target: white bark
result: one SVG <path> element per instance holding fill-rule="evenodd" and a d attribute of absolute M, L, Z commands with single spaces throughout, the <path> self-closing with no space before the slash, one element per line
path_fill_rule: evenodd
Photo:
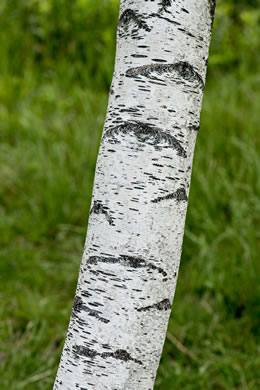
<path fill-rule="evenodd" d="M 110 94 L 106 120 L 96 170 L 92 206 L 89 219 L 88 231 L 71 320 L 54 388 L 56 390 L 106 390 L 152 390 L 162 350 L 175 289 L 180 258 L 195 142 L 197 133 L 206 72 L 206 68 L 215 4 L 215 0 L 121 0 L 115 69 Z"/>

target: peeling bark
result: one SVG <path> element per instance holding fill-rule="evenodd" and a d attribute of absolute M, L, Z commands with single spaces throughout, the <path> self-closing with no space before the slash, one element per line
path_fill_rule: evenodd
<path fill-rule="evenodd" d="M 96 169 L 94 188 L 87 235 L 75 299 L 66 340 L 54 388 L 56 390 L 116 390 L 152 390 L 161 354 L 177 280 L 189 191 L 193 154 L 200 121 L 200 113 L 205 81 L 209 45 L 215 8 L 215 0 L 121 0 L 117 42 L 117 53 L 106 118 Z"/>

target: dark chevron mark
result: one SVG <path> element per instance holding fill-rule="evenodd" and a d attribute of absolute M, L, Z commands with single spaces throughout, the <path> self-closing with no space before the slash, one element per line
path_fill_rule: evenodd
<path fill-rule="evenodd" d="M 72 312 L 74 316 L 76 316 L 82 311 L 87 312 L 90 316 L 94 317 L 100 321 L 104 323 L 109 323 L 110 321 L 100 316 L 100 312 L 96 310 L 91 309 L 84 304 L 82 299 L 78 296 L 75 296 L 73 307 L 73 311 Z"/>
<path fill-rule="evenodd" d="M 151 30 L 147 24 L 135 11 L 130 9 L 126 9 L 122 14 L 119 19 L 118 26 L 124 30 L 127 30 L 129 26 L 130 23 L 133 22 L 137 25 L 139 29 L 143 29 L 148 32 L 151 31 Z"/>
<path fill-rule="evenodd" d="M 188 199 L 186 192 L 184 188 L 178 188 L 177 191 L 171 194 L 169 194 L 165 196 L 159 197 L 150 201 L 153 203 L 158 203 L 165 200 L 174 199 L 178 202 L 183 201 L 187 201 Z"/>
<path fill-rule="evenodd" d="M 93 359 L 97 356 L 98 356 L 105 359 L 109 358 L 113 358 L 117 360 L 120 360 L 125 362 L 132 361 L 140 365 L 144 364 L 139 360 L 132 357 L 131 356 L 126 350 L 119 349 L 114 352 L 104 352 L 100 353 L 94 350 L 92 350 L 86 347 L 77 345 L 74 345 L 72 349 L 74 354 L 75 358 L 79 358 L 81 356 Z"/>
<path fill-rule="evenodd" d="M 136 269 L 139 268 L 146 268 L 149 270 L 156 270 L 166 278 L 167 274 L 162 268 L 158 267 L 153 264 L 149 262 L 147 262 L 143 259 L 141 258 L 124 255 L 122 255 L 118 257 L 113 257 L 93 256 L 89 257 L 88 264 L 92 264 L 95 265 L 101 262 L 101 263 L 114 264 L 119 264 L 123 266 Z"/>
<path fill-rule="evenodd" d="M 126 72 L 126 77 L 131 77 L 135 78 L 139 76 L 144 76 L 151 79 L 155 79 L 154 74 L 159 75 L 159 76 L 164 74 L 176 72 L 177 76 L 189 82 L 198 84 L 203 91 L 204 87 L 204 83 L 202 78 L 199 74 L 194 68 L 193 66 L 186 62 L 178 62 L 173 64 L 150 64 L 128 69 Z"/>
<path fill-rule="evenodd" d="M 138 312 L 149 311 L 153 309 L 155 309 L 161 311 L 166 311 L 171 309 L 171 304 L 169 300 L 170 299 L 165 299 L 161 301 L 152 305 L 140 308 L 137 309 Z"/>
<path fill-rule="evenodd" d="M 108 207 L 104 206 L 103 205 L 100 201 L 94 201 L 94 203 L 90 211 L 90 215 L 93 214 L 101 214 L 105 216 L 107 220 L 110 225 L 113 225 L 113 218 L 112 218 L 107 210 L 108 210 Z"/>
<path fill-rule="evenodd" d="M 136 137 L 139 142 L 156 147 L 158 149 L 167 148 L 171 148 L 175 149 L 180 157 L 186 158 L 187 155 L 184 149 L 181 145 L 179 141 L 173 136 L 165 132 L 161 128 L 154 127 L 142 122 L 137 121 L 135 122 L 127 122 L 123 124 L 107 130 L 104 134 L 103 139 L 109 139 L 115 143 L 119 143 L 116 137 L 120 134 L 132 134 Z"/>
<path fill-rule="evenodd" d="M 159 4 L 160 7 L 158 12 L 161 13 L 164 11 L 169 13 L 170 12 L 166 9 L 171 6 L 172 1 L 170 0 L 162 0 Z"/>

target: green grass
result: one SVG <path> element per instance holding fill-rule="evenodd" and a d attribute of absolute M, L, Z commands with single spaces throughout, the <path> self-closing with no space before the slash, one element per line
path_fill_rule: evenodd
<path fill-rule="evenodd" d="M 31 33 L 23 30 L 23 23 L 15 22 L 15 29 L 7 28 L 5 15 L 0 7 L 0 24 L 7 30 L 9 38 L 0 50 L 0 247 L 0 390 L 51 390 L 55 375 L 69 319 L 84 242 L 97 152 L 107 103 L 107 88 L 112 72 L 114 22 L 110 25 L 114 11 L 106 18 L 103 9 L 92 6 L 97 19 L 102 14 L 105 38 L 97 31 L 87 38 L 89 55 L 96 55 L 97 71 L 93 71 L 93 63 L 71 56 L 66 48 L 56 57 L 52 53 L 52 47 L 43 45 L 44 60 L 30 52 Z M 227 67 L 211 64 L 204 100 L 201 125 L 196 149 L 182 259 L 173 311 L 155 390 L 234 390 L 258 390 L 260 386 L 260 292 L 259 276 L 260 228 L 260 167 L 259 110 L 260 78 L 258 70 L 251 67 L 258 54 L 251 52 L 250 57 L 237 66 L 231 62 Z M 219 37 L 216 33 L 211 52 L 214 63 L 218 55 Z M 18 2 L 9 0 L 18 7 L 7 11 L 20 21 Z M 85 37 L 80 28 L 74 38 L 78 42 Z M 15 59 L 19 66 L 13 63 L 14 48 L 17 52 Z M 104 62 L 97 53 L 106 53 Z M 25 37 L 22 48 L 19 33 Z M 23 50 L 27 53 L 26 60 L 21 56 Z M 65 47 L 70 48 L 72 38 Z M 241 51 L 241 59 L 246 53 Z"/>
<path fill-rule="evenodd" d="M 259 76 L 249 76 L 238 82 L 236 75 L 221 76 L 216 73 L 208 85 L 205 95 L 202 115 L 201 128 L 196 149 L 182 260 L 173 310 L 169 326 L 169 333 L 173 334 L 183 345 L 197 357 L 197 361 L 190 358 L 167 339 L 157 382 L 157 389 L 202 389 L 227 390 L 232 389 L 251 390 L 260 388 L 260 364 L 259 349 L 260 329 L 259 325 L 260 311 L 259 259 L 260 243 L 259 219 L 260 211 L 260 166 L 258 124 Z"/>

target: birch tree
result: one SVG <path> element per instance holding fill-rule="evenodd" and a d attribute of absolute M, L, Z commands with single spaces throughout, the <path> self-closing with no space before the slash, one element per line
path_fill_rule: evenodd
<path fill-rule="evenodd" d="M 54 387 L 55 390 L 149 390 L 153 387 L 165 337 L 175 290 L 181 253 L 195 142 L 199 127 L 201 106 L 205 81 L 209 45 L 215 8 L 215 0 L 121 0 L 118 26 L 116 59 L 107 112 L 98 158 L 86 241 L 70 323 Z"/>

